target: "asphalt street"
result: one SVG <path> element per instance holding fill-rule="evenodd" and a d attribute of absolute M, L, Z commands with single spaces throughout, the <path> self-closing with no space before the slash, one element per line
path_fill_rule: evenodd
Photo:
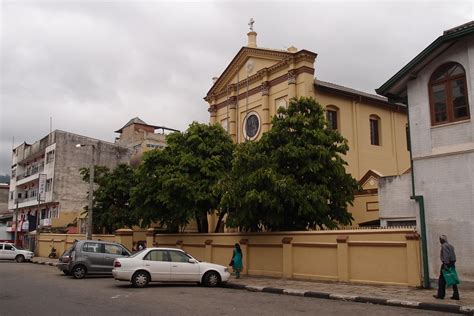
<path fill-rule="evenodd" d="M 25 263 L 21 264 L 0 260 L 0 315 L 152 315 L 318 315 L 448 315 L 442 313 L 386 306 L 338 301 L 263 293 L 254 293 L 246 291 L 222 288 L 206 288 L 196 285 L 170 284 L 151 284 L 148 288 L 140 289 L 132 288 L 128 283 L 116 281 L 109 277 L 91 277 L 80 280 L 65 276 L 54 267 Z"/>

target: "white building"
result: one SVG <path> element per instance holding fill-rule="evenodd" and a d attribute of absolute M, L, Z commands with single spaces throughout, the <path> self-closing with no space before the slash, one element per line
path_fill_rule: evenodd
<path fill-rule="evenodd" d="M 37 214 L 41 217 L 39 223 L 41 227 L 64 228 L 71 226 L 78 226 L 84 219 L 82 214 L 87 203 L 88 184 L 82 180 L 80 173 L 81 168 L 90 166 L 92 155 L 91 145 L 95 145 L 95 165 L 104 166 L 112 168 L 121 163 L 129 163 L 131 154 L 129 149 L 115 144 L 67 132 L 56 130 L 47 135 L 40 140 L 32 144 L 23 143 L 15 148 L 12 153 L 12 165 L 8 209 L 18 215 L 18 230 L 20 234 L 19 240 L 27 243 L 26 232 L 35 230 L 36 226 Z M 40 183 L 40 175 L 45 178 L 44 194 L 39 202 L 38 195 Z M 77 144 L 83 144 L 87 147 L 76 147 Z"/>
<path fill-rule="evenodd" d="M 474 282 L 474 123 L 470 116 L 473 112 L 474 96 L 474 22 L 470 22 L 446 31 L 376 91 L 380 94 L 399 102 L 408 104 L 411 141 L 412 167 L 413 183 L 410 174 L 382 179 L 380 191 L 380 214 L 382 222 L 403 221 L 417 218 L 419 224 L 420 205 L 423 200 L 426 221 L 429 273 L 431 279 L 438 278 L 440 265 L 438 235 L 445 234 L 456 249 L 457 259 L 456 267 L 462 281 Z M 417 203 L 409 197 L 417 195 Z"/>

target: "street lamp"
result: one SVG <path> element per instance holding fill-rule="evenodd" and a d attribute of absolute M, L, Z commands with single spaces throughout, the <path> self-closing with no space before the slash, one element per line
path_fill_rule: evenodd
<path fill-rule="evenodd" d="M 93 203 L 94 181 L 94 176 L 95 162 L 94 164 L 95 156 L 95 145 L 91 144 L 82 144 L 78 143 L 80 144 L 76 144 L 76 148 L 84 147 L 89 146 L 91 147 L 91 161 L 90 166 L 89 185 L 88 208 L 87 228 L 86 231 L 86 239 L 90 240 L 92 239 L 93 219 Z"/>

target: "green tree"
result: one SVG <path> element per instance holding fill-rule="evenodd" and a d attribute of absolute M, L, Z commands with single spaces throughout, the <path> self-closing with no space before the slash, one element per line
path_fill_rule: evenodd
<path fill-rule="evenodd" d="M 326 227 L 331 228 L 351 223 L 352 217 L 347 210 L 348 203 L 352 205 L 354 193 L 358 188 L 357 181 L 346 172 L 343 157 L 348 150 L 347 142 L 337 130 L 333 130 L 328 127 L 322 107 L 313 98 L 291 99 L 288 109 L 280 109 L 278 115 L 273 118 L 271 130 L 263 135 L 259 141 L 240 144 L 236 152 L 231 173 L 227 182 L 221 186 L 225 193 L 222 199 L 222 206 L 230 211 L 226 223 L 229 227 L 238 227 L 250 231 L 267 230 L 280 231 L 313 229 L 317 227 Z"/>
<path fill-rule="evenodd" d="M 121 164 L 111 171 L 107 168 L 102 166 L 96 166 L 94 174 L 94 182 L 99 185 L 94 191 L 94 204 L 93 221 L 94 231 L 98 232 L 104 230 L 108 233 L 112 233 L 117 229 L 126 227 L 130 228 L 135 225 L 139 225 L 139 219 L 135 212 L 132 210 L 130 200 L 130 189 L 136 185 L 136 179 L 132 169 L 129 165 Z M 89 168 L 84 168 L 80 170 L 84 181 L 89 182 Z M 85 209 L 87 214 L 88 209 L 86 205 Z"/>
<path fill-rule="evenodd" d="M 217 189 L 219 182 L 230 169 L 234 145 L 228 133 L 219 125 L 200 124 L 194 121 L 184 133 L 172 133 L 167 136 L 167 147 L 161 151 L 152 151 L 146 154 L 142 163 L 138 169 L 138 185 L 133 191 L 132 200 L 145 226 L 155 221 L 163 224 L 171 231 L 177 231 L 185 226 L 192 219 L 196 220 L 199 232 L 208 232 L 207 214 L 217 212 L 219 220 L 215 229 L 219 231 L 224 212 L 218 209 L 222 191 Z"/>

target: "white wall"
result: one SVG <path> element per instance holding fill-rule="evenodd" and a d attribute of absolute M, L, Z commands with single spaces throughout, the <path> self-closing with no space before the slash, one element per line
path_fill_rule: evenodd
<path fill-rule="evenodd" d="M 400 220 L 413 219 L 417 218 L 418 208 L 415 201 L 410 199 L 411 193 L 411 173 L 401 175 L 381 177 L 378 181 L 379 207 L 379 215 L 382 223 L 386 223 L 387 220 Z"/>

